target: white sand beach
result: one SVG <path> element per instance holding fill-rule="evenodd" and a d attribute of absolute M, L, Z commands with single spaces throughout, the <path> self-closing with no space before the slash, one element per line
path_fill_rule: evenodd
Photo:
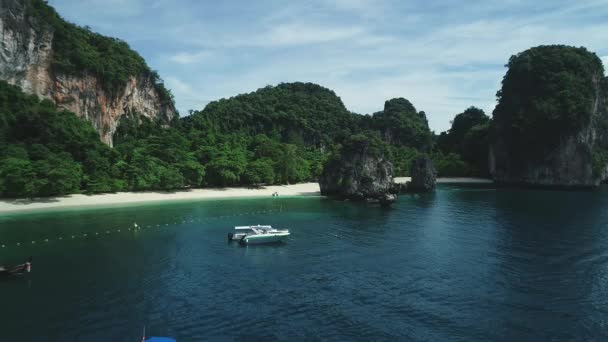
<path fill-rule="evenodd" d="M 265 197 L 271 197 L 276 192 L 280 196 L 320 196 L 320 189 L 318 183 L 303 183 L 283 186 L 269 186 L 256 189 L 242 188 L 224 188 L 183 190 L 172 192 L 151 192 L 126 192 L 105 194 L 87 195 L 80 194 L 36 199 L 0 199 L 0 213 L 62 208 L 106 206 L 121 204 L 183 200 L 198 200 L 228 198 Z"/>
<path fill-rule="evenodd" d="M 294 185 L 270 186 L 255 189 L 245 188 L 216 188 L 183 190 L 171 192 L 154 191 L 142 192 L 126 192 L 105 194 L 87 195 L 80 194 L 55 197 L 32 199 L 0 199 L 0 213 L 16 212 L 63 208 L 88 207 L 99 207 L 148 202 L 203 200 L 227 198 L 270 197 L 276 192 L 281 196 L 320 196 L 320 189 L 318 183 L 303 183 Z M 477 184 L 486 183 L 492 183 L 492 180 L 477 178 L 440 178 L 436 180 L 439 184 L 462 183 Z M 410 177 L 395 178 L 395 182 L 402 183 L 409 181 Z"/>

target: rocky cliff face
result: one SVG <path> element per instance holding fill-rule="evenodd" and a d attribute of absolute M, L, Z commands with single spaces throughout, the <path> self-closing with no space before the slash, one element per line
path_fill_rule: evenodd
<path fill-rule="evenodd" d="M 362 138 L 353 140 L 345 145 L 339 155 L 333 155 L 325 165 L 319 181 L 320 188 L 323 195 L 344 199 L 376 201 L 386 205 L 395 200 L 390 193 L 393 181 L 393 166 L 375 146 L 371 141 Z"/>
<path fill-rule="evenodd" d="M 523 165 L 518 161 L 514 162 L 510 156 L 513 152 L 503 137 L 498 136 L 495 142 L 490 149 L 490 172 L 497 183 L 506 184 L 514 184 L 554 187 L 596 187 L 607 178 L 608 172 L 605 165 L 596 165 L 601 162 L 597 154 L 601 154 L 606 145 L 607 136 L 604 128 L 600 132 L 600 121 L 608 119 L 605 115 L 597 113 L 598 117 L 593 122 L 582 129 L 576 134 L 563 138 L 559 145 L 541 157 L 527 160 Z"/>
<path fill-rule="evenodd" d="M 430 192 L 434 190 L 436 185 L 436 180 L 437 172 L 434 166 L 432 160 L 428 156 L 424 155 L 417 158 L 412 162 L 411 171 L 411 180 L 407 186 L 407 192 Z"/>
<path fill-rule="evenodd" d="M 503 88 L 499 94 L 499 103 L 494 113 L 493 132 L 494 137 L 490 149 L 490 171 L 497 183 L 553 187 L 596 187 L 608 177 L 608 89 L 599 58 L 583 49 L 558 46 L 548 46 L 531 49 L 511 58 L 508 71 L 503 82 Z"/>
<path fill-rule="evenodd" d="M 48 29 L 43 29 L 41 24 L 27 14 L 27 0 L 1 0 L 0 5 L 0 78 L 14 85 L 20 86 L 24 91 L 55 102 L 59 108 L 71 111 L 91 122 L 100 135 L 102 141 L 112 147 L 112 138 L 121 117 L 130 112 L 167 122 L 177 115 L 173 104 L 163 100 L 155 84 L 156 80 L 152 75 L 134 75 L 113 94 L 109 94 L 102 85 L 102 81 L 97 76 L 87 73 L 80 75 L 73 75 L 57 72 L 52 68 L 54 32 Z"/>

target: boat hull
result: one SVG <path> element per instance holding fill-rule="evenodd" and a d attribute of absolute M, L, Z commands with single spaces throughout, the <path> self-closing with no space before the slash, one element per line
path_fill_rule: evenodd
<path fill-rule="evenodd" d="M 240 241 L 243 237 L 247 235 L 246 233 L 236 233 L 234 234 L 230 234 L 229 236 L 229 240 L 232 241 Z"/>
<path fill-rule="evenodd" d="M 241 243 L 247 245 L 262 244 L 266 244 L 283 242 L 287 239 L 290 234 L 288 233 L 282 233 L 278 234 L 266 234 L 247 236 L 239 241 Z"/>

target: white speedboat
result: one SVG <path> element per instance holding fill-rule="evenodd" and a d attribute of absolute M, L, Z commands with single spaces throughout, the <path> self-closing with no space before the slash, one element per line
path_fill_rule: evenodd
<path fill-rule="evenodd" d="M 228 233 L 228 241 L 237 241 L 242 244 L 257 244 L 283 242 L 290 234 L 289 230 L 285 229 L 276 229 L 269 225 L 257 225 L 253 226 L 235 226 L 235 233 Z"/>

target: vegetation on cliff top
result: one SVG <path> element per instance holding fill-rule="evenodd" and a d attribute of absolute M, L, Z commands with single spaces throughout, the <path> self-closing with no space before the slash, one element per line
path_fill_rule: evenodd
<path fill-rule="evenodd" d="M 474 107 L 470 107 L 463 112 L 456 115 L 452 123 L 451 129 L 446 132 L 442 132 L 437 138 L 436 145 L 436 151 L 433 158 L 440 175 L 467 176 L 489 176 L 488 169 L 489 139 L 490 119 L 481 109 Z"/>
<path fill-rule="evenodd" d="M 315 84 L 295 82 L 297 83 L 284 83 L 277 86 L 268 86 L 251 93 L 243 94 L 227 99 L 223 99 L 209 103 L 203 110 L 194 112 L 189 120 L 197 127 L 209 127 L 217 133 L 238 133 L 253 136 L 259 134 L 264 134 L 282 142 L 294 144 L 300 146 L 312 146 L 321 147 L 330 145 L 338 138 L 347 136 L 359 130 L 360 117 L 349 112 L 345 107 L 340 99 L 333 91 Z"/>
<path fill-rule="evenodd" d="M 512 146 L 513 158 L 520 158 L 545 153 L 556 146 L 562 138 L 578 131 L 590 122 L 594 109 L 593 105 L 596 92 L 602 81 L 604 70 L 601 60 L 596 55 L 586 49 L 560 45 L 534 47 L 511 57 L 507 66 L 508 70 L 502 81 L 502 89 L 497 93 L 498 103 L 493 115 L 497 129 L 508 145 Z"/>
<path fill-rule="evenodd" d="M 387 143 L 398 146 L 408 146 L 423 151 L 429 151 L 432 145 L 432 135 L 429 129 L 428 123 L 425 112 L 418 112 L 411 102 L 403 98 L 395 98 L 385 102 L 384 110 L 373 115 L 370 124 L 371 128 L 379 132 Z"/>
<path fill-rule="evenodd" d="M 173 105 L 173 97 L 169 90 L 165 88 L 163 83 L 158 74 L 150 69 L 143 58 L 136 52 L 132 50 L 126 42 L 116 38 L 107 37 L 66 21 L 44 0 L 27 0 L 25 3 L 28 17 L 32 19 L 30 23 L 40 30 L 53 31 L 53 54 L 52 67 L 55 71 L 78 76 L 88 73 L 95 75 L 101 80 L 103 88 L 110 94 L 114 94 L 124 87 L 130 77 L 143 75 L 152 79 L 162 101 L 165 105 Z"/>
<path fill-rule="evenodd" d="M 250 136 L 261 134 L 282 143 L 292 144 L 303 150 L 315 151 L 316 160 L 326 158 L 333 145 L 339 144 L 354 134 L 376 135 L 386 143 L 397 175 L 408 176 L 411 162 L 421 151 L 426 151 L 431 148 L 432 136 L 424 112 L 419 112 L 408 100 L 401 98 L 386 101 L 384 110 L 372 115 L 361 115 L 349 112 L 340 99 L 333 91 L 315 84 L 297 82 L 265 87 L 254 92 L 212 102 L 206 106 L 204 110 L 195 112 L 183 120 L 198 129 L 209 129 L 217 134 L 237 133 Z M 318 175 L 316 171 L 313 176 Z"/>

